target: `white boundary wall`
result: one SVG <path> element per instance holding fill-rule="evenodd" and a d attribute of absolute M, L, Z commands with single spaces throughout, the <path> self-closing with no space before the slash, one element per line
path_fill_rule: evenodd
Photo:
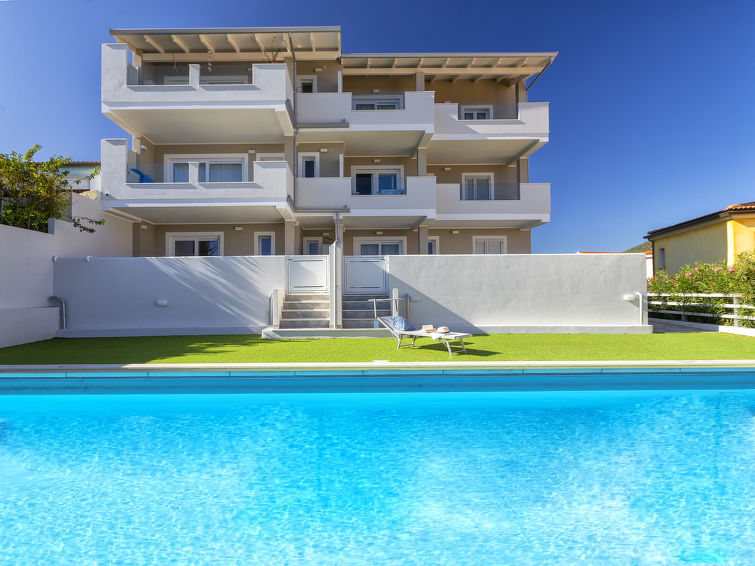
<path fill-rule="evenodd" d="M 53 294 L 53 256 L 66 255 L 130 255 L 132 247 L 132 232 L 131 223 L 113 218 L 106 218 L 106 224 L 95 227 L 96 234 L 82 233 L 70 223 L 58 220 L 51 220 L 49 226 L 50 234 L 0 225 L 0 348 L 54 337 L 58 328 L 60 308 L 49 300 Z M 75 195 L 74 215 L 96 219 L 101 218 L 99 201 L 90 199 L 83 195 Z"/>
<path fill-rule="evenodd" d="M 61 258 L 54 265 L 54 293 L 67 301 L 67 330 L 57 333 L 60 337 L 259 333 L 270 324 L 270 297 L 274 290 L 286 288 L 286 256 L 226 256 L 222 257 L 168 257 L 90 258 Z"/>
<path fill-rule="evenodd" d="M 474 255 L 388 256 L 389 288 L 409 297 L 409 319 L 416 324 L 448 325 L 452 330 L 475 332 L 649 333 L 653 330 L 647 323 L 646 303 L 638 299 L 626 300 L 625 295 L 646 294 L 645 257 L 640 254 L 560 255 Z"/>

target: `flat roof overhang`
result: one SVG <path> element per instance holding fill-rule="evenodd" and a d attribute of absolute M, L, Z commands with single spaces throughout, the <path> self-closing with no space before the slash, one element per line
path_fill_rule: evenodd
<path fill-rule="evenodd" d="M 505 214 L 475 215 L 479 218 L 469 218 L 471 215 L 466 215 L 467 218 L 461 219 L 454 218 L 455 215 L 447 215 L 439 214 L 434 218 L 428 219 L 427 224 L 430 229 L 465 229 L 484 228 L 515 229 L 524 230 L 533 228 L 544 224 L 550 222 L 550 214 L 536 215 L 521 215 Z"/>
<path fill-rule="evenodd" d="M 341 55 L 341 30 L 339 26 L 316 26 L 312 27 L 230 28 L 158 28 L 136 29 L 111 29 L 110 33 L 118 42 L 126 44 L 145 61 L 188 60 L 247 60 L 268 61 L 290 57 L 293 51 L 299 60 L 336 59 Z"/>
<path fill-rule="evenodd" d="M 435 134 L 428 143 L 427 158 L 428 165 L 494 164 L 510 164 L 523 157 L 529 156 L 545 144 L 549 140 L 541 138 L 460 139 L 455 135 L 456 139 L 438 140 Z"/>
<path fill-rule="evenodd" d="M 287 111 L 276 111 L 274 106 L 262 107 L 258 106 L 242 107 L 214 107 L 209 104 L 204 106 L 180 107 L 155 107 L 131 105 L 103 105 L 103 113 L 131 134 L 145 137 L 155 144 L 186 143 L 204 144 L 202 143 L 282 143 L 284 135 L 291 135 L 292 127 Z"/>
<path fill-rule="evenodd" d="M 354 130 L 343 128 L 299 128 L 297 135 L 297 143 L 343 143 L 346 156 L 392 156 L 413 157 L 426 135 L 426 130 L 397 129 L 391 130 Z"/>
<path fill-rule="evenodd" d="M 273 203 L 267 202 L 259 203 L 149 203 L 130 201 L 113 203 L 105 212 L 136 222 L 143 221 L 154 224 L 208 224 L 276 222 L 282 222 L 289 215 L 287 202 Z"/>

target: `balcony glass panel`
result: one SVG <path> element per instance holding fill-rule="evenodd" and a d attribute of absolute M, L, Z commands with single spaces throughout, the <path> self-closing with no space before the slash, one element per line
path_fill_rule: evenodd
<path fill-rule="evenodd" d="M 223 85 L 246 84 L 252 84 L 252 68 L 251 64 L 200 64 L 200 85 Z"/>
<path fill-rule="evenodd" d="M 352 94 L 352 110 L 397 110 L 403 108 L 403 95 L 387 95 L 374 94 L 370 95 L 362 94 Z"/>
<path fill-rule="evenodd" d="M 517 183 L 491 183 L 489 178 L 474 178 L 466 177 L 464 183 L 461 183 L 460 200 L 520 200 L 520 185 Z"/>
<path fill-rule="evenodd" d="M 189 85 L 189 68 L 188 64 L 159 63 L 145 65 L 140 67 L 129 66 L 127 74 L 127 85 Z"/>
<path fill-rule="evenodd" d="M 171 158 L 169 162 L 141 162 L 137 164 L 128 166 L 126 182 L 131 183 L 139 183 L 143 184 L 156 183 L 190 183 L 191 163 L 197 163 L 197 183 L 220 183 L 253 182 L 253 164 L 238 159 L 228 158 L 183 158 L 179 157 Z"/>

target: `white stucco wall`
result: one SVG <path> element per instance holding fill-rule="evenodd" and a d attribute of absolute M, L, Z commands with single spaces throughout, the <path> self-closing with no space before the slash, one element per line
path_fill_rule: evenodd
<path fill-rule="evenodd" d="M 54 293 L 66 298 L 68 306 L 68 329 L 59 336 L 96 336 L 235 333 L 259 332 L 270 324 L 269 305 L 270 297 L 274 289 L 285 287 L 285 256 L 226 256 L 219 257 L 94 258 L 89 262 L 84 258 L 61 258 L 54 265 Z M 157 301 L 167 301 L 167 306 L 158 306 Z"/>
<path fill-rule="evenodd" d="M 604 254 L 593 256 L 571 255 L 485 255 L 389 256 L 388 261 L 388 287 L 410 296 L 409 317 L 416 324 L 448 325 L 452 330 L 499 332 L 650 332 L 650 327 L 640 322 L 642 310 L 637 301 L 626 301 L 623 296 L 637 292 L 646 293 L 645 260 L 643 254 Z"/>
<path fill-rule="evenodd" d="M 50 301 L 49 297 L 53 296 L 53 257 L 70 255 L 79 256 L 95 255 L 118 256 L 131 256 L 132 238 L 131 223 L 108 216 L 104 225 L 94 227 L 97 231 L 93 234 L 81 232 L 70 223 L 52 219 L 49 224 L 50 234 L 0 225 L 0 347 L 53 338 L 59 326 L 60 312 L 59 303 Z M 97 219 L 101 218 L 99 201 L 90 199 L 83 195 L 74 195 L 73 215 Z"/>

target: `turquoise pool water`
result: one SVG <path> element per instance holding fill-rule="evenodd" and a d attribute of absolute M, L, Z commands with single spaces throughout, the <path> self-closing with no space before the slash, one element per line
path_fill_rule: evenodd
<path fill-rule="evenodd" d="M 755 393 L 749 390 L 685 391 L 398 393 L 43 395 L 0 395 L 0 563 L 7 564 L 580 564 L 652 564 L 707 563 L 755 564 Z"/>

